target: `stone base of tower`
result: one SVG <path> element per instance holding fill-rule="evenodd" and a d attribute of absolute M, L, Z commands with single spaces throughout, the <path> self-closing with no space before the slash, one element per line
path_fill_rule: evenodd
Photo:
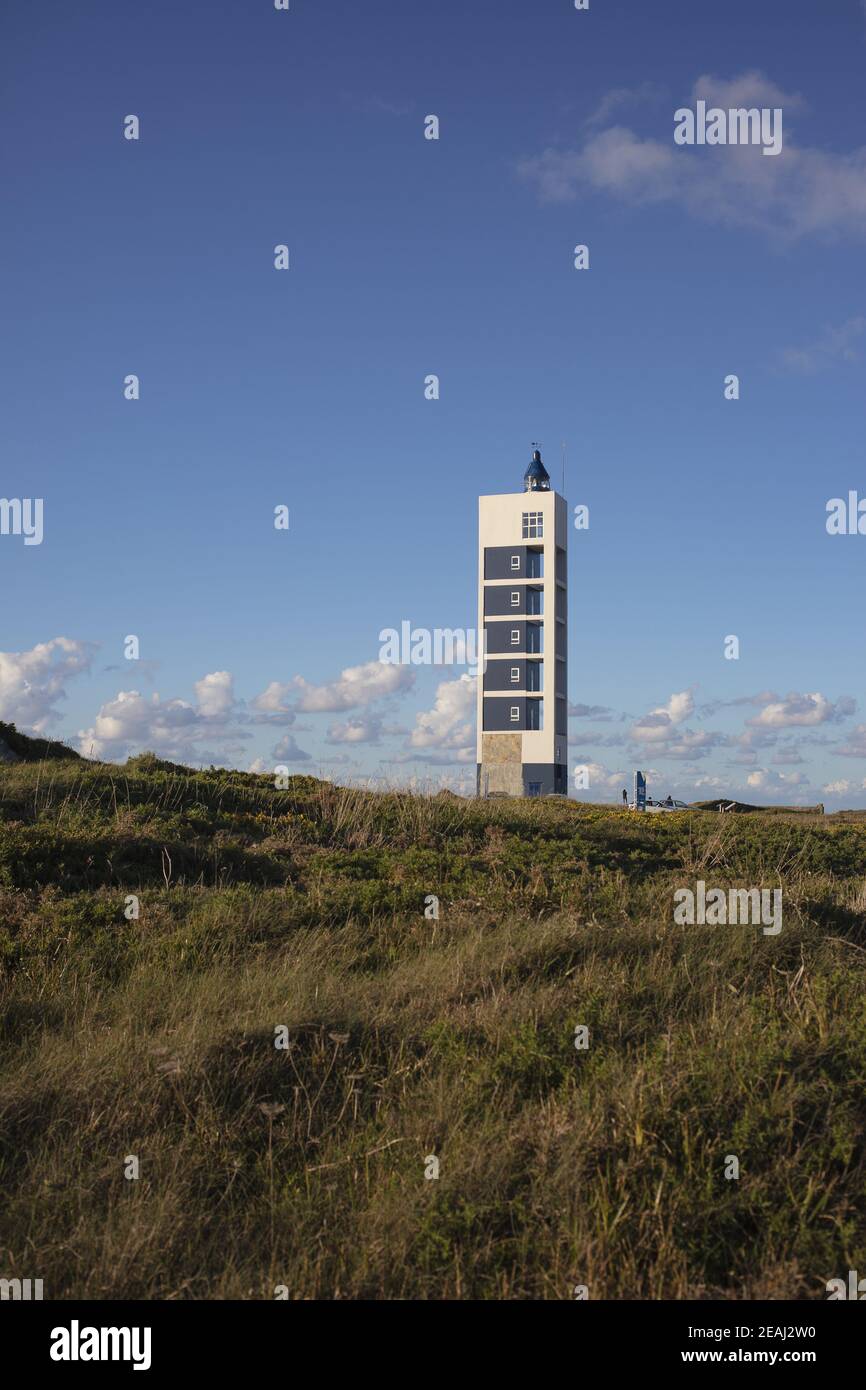
<path fill-rule="evenodd" d="M 518 797 L 525 796 L 522 757 L 522 734 L 517 732 L 483 733 L 481 750 L 482 760 L 477 766 L 477 783 L 478 795 L 483 797 L 492 794 L 497 794 Z"/>
<path fill-rule="evenodd" d="M 492 795 L 502 795 L 514 797 L 544 796 L 553 794 L 568 795 L 567 766 L 560 764 L 524 764 L 517 762 L 488 761 L 477 764 L 477 795 L 482 798 Z"/>
<path fill-rule="evenodd" d="M 484 797 L 494 794 L 516 797 L 525 796 L 522 765 L 518 763 L 485 763 L 477 764 L 477 795 Z"/>

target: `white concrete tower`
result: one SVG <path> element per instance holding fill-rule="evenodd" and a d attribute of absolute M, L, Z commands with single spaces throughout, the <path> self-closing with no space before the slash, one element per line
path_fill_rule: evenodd
<path fill-rule="evenodd" d="M 553 489 L 537 448 L 524 477 L 524 492 L 479 497 L 478 631 L 485 639 L 486 669 L 478 674 L 477 789 L 481 797 L 497 792 L 515 796 L 567 794 L 567 503 Z"/>

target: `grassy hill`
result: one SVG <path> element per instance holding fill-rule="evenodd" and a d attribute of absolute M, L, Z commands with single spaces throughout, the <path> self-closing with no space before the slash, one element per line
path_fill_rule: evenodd
<path fill-rule="evenodd" d="M 80 755 L 66 746 L 55 741 L 26 735 L 19 732 L 14 723 L 6 723 L 0 720 L 0 763 L 20 761 L 42 761 L 47 759 L 78 760 Z"/>
<path fill-rule="evenodd" d="M 866 1265 L 866 887 L 866 824 L 689 812 L 653 817 L 551 801 L 474 801 L 352 791 L 300 776 L 282 793 L 256 774 L 188 771 L 146 756 L 119 768 L 71 760 L 0 768 L 0 1178 L 3 1194 L 1 1276 L 43 1277 L 46 1297 L 271 1298 L 282 1284 L 293 1298 L 570 1298 L 579 1283 L 595 1298 L 825 1297 L 825 1281 Z M 700 879 L 712 885 L 784 887 L 784 930 L 774 938 L 753 927 L 675 927 L 671 893 Z M 727 1155 L 739 1157 L 740 1179 L 725 1179 Z M 589 1027 L 589 1048 L 575 1049 L 575 1026 Z M 438 897 L 438 919 L 424 915 L 429 894 Z"/>

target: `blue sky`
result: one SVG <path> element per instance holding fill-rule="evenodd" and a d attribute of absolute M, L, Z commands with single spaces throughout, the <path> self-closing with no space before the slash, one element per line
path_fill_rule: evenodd
<path fill-rule="evenodd" d="M 2 496 L 45 499 L 42 545 L 0 534 L 0 716 L 117 760 L 146 747 L 186 761 L 314 771 L 337 778 L 432 779 L 463 787 L 474 780 L 474 698 L 464 668 L 381 667 L 380 629 L 475 626 L 477 494 L 518 490 L 535 439 L 559 487 L 561 441 L 567 441 L 566 497 L 590 507 L 590 528 L 570 536 L 570 763 L 591 766 L 590 798 L 616 797 L 636 766 L 650 769 L 650 792 L 866 806 L 866 699 L 863 586 L 866 535 L 828 536 L 826 502 L 865 489 L 864 434 L 866 171 L 866 8 L 856 0 L 738 0 L 712 7 L 685 0 L 593 0 L 585 13 L 566 0 L 448 0 L 428 6 L 399 0 L 293 0 L 287 13 L 267 1 L 49 3 L 7 11 L 2 28 L 4 174 L 2 406 L 6 428 Z M 752 148 L 675 146 L 674 111 L 703 95 L 717 104 L 783 108 L 784 151 L 774 158 Z M 590 246 L 590 270 L 573 269 L 575 244 Z M 274 270 L 274 245 L 289 245 L 290 270 Z M 140 140 L 122 138 L 127 114 L 140 117 Z M 127 374 L 140 376 L 140 400 L 123 399 Z M 290 508 L 289 531 L 273 529 L 276 505 Z M 724 378 L 739 376 L 740 400 L 724 400 Z M 439 116 L 439 141 L 423 138 L 426 115 Z M 128 634 L 140 638 L 140 661 L 123 658 Z M 425 400 L 424 379 L 438 374 L 440 399 Z M 724 659 L 727 635 L 740 638 L 740 659 Z"/>

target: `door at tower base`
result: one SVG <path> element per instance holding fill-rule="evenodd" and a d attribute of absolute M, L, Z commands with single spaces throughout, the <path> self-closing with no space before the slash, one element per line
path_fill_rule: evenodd
<path fill-rule="evenodd" d="M 552 763 L 523 763 L 524 796 L 559 794 L 567 794 L 567 771 L 564 765 Z"/>

